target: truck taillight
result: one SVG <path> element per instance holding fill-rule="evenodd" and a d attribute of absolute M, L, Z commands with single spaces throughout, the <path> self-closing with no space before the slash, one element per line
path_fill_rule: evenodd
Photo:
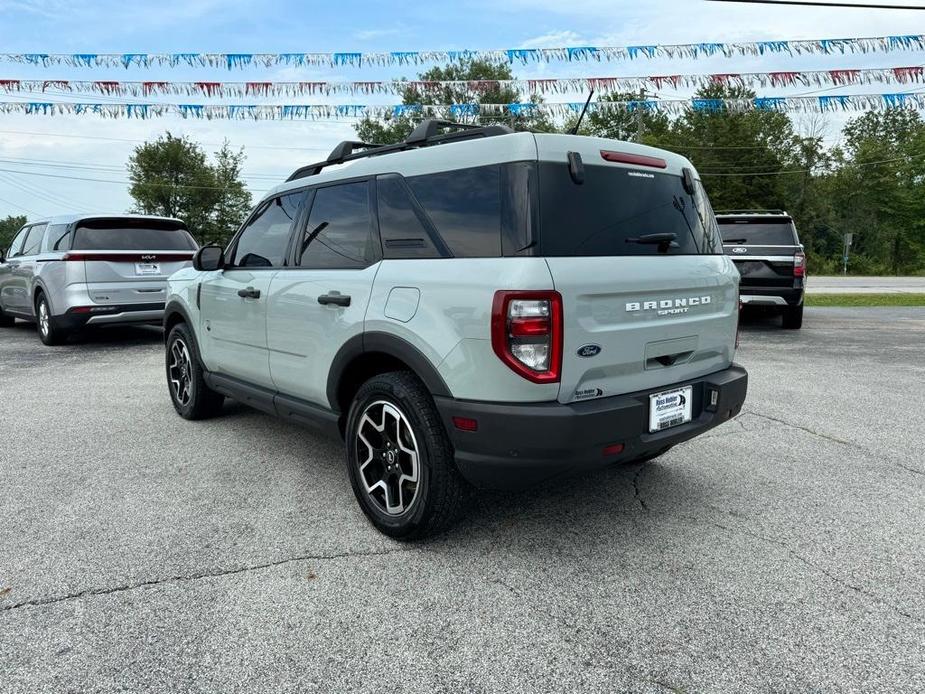
<path fill-rule="evenodd" d="M 492 347 L 499 358 L 516 373 L 535 383 L 559 382 L 561 371 L 563 334 L 562 296 L 556 291 L 497 291 L 494 296 L 491 329 Z"/>
<path fill-rule="evenodd" d="M 793 273 L 794 277 L 804 277 L 806 273 L 806 258 L 804 252 L 797 252 L 794 256 L 794 264 Z"/>

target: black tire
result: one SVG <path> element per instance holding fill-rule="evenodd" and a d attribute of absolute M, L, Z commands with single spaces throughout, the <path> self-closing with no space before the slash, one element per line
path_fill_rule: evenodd
<path fill-rule="evenodd" d="M 420 380 L 411 372 L 391 372 L 374 376 L 361 386 L 350 407 L 346 425 L 347 465 L 352 487 L 362 510 L 379 531 L 395 539 L 414 540 L 437 534 L 451 526 L 459 515 L 468 487 L 456 467 L 452 447 L 429 392 Z M 359 438 L 361 425 L 364 438 L 370 445 L 363 444 Z M 375 427 L 377 423 L 382 425 L 382 436 Z M 414 468 L 415 457 L 410 450 L 416 451 L 416 475 Z M 385 507 L 390 505 L 397 511 L 391 512 Z M 370 460 L 361 472 L 361 464 Z M 404 419 L 395 416 L 396 410 Z M 392 506 L 388 500 L 398 501 Z M 389 459 L 390 452 L 397 454 Z"/>
<path fill-rule="evenodd" d="M 795 330 L 801 328 L 803 320 L 803 303 L 798 306 L 787 307 L 783 315 L 783 328 Z"/>
<path fill-rule="evenodd" d="M 216 416 L 221 410 L 224 400 L 224 396 L 210 389 L 204 381 L 202 367 L 195 340 L 185 323 L 179 323 L 172 328 L 166 341 L 166 350 L 165 365 L 168 388 L 173 406 L 181 417 L 190 420 L 199 420 Z M 185 355 L 185 368 L 182 364 Z"/>
<path fill-rule="evenodd" d="M 50 305 L 43 292 L 39 292 L 36 296 L 35 303 L 35 312 L 37 329 L 41 342 L 47 346 L 54 346 L 62 344 L 67 340 L 68 334 L 60 325 L 56 317 L 52 315 Z"/>

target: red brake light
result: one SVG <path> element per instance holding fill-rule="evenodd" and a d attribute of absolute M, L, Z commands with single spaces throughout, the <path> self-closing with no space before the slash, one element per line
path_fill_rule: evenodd
<path fill-rule="evenodd" d="M 794 257 L 794 264 L 793 273 L 794 277 L 804 277 L 806 273 L 806 260 L 804 252 L 797 252 Z"/>
<path fill-rule="evenodd" d="M 667 169 L 667 161 L 661 158 L 643 155 L 601 150 L 600 153 L 603 159 L 610 162 L 629 164 L 663 169 Z"/>
<path fill-rule="evenodd" d="M 494 296 L 491 327 L 492 347 L 499 358 L 516 373 L 535 383 L 547 383 L 560 381 L 563 335 L 562 296 L 556 291 L 497 291 Z"/>

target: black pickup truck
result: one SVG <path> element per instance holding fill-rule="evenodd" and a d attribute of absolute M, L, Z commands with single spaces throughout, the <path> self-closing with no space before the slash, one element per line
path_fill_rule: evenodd
<path fill-rule="evenodd" d="M 802 326 L 804 293 L 806 282 L 806 261 L 803 247 L 800 243 L 792 217 L 783 210 L 735 210 L 716 215 L 722 235 L 725 254 L 730 255 L 741 275 L 740 296 L 744 306 L 759 306 L 775 310 L 783 315 L 783 327 L 797 330 Z"/>

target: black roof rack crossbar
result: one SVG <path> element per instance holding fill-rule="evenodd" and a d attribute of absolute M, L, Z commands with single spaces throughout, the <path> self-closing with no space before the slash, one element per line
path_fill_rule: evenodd
<path fill-rule="evenodd" d="M 433 119 L 427 119 L 417 126 L 405 141 L 391 145 L 375 144 L 351 141 L 341 142 L 335 147 L 325 161 L 314 163 L 300 168 L 287 178 L 287 182 L 306 177 L 316 175 L 322 171 L 325 167 L 367 157 L 408 150 L 415 148 L 480 137 L 488 137 L 513 133 L 512 129 L 503 125 L 480 126 Z M 448 129 L 456 132 L 440 133 Z"/>

